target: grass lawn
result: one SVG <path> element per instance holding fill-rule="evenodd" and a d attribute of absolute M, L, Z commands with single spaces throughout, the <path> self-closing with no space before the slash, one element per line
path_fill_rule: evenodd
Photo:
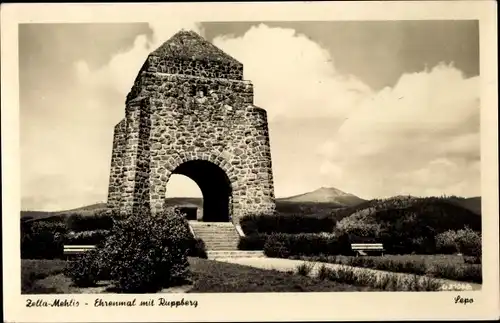
<path fill-rule="evenodd" d="M 38 293 L 42 294 L 49 293 L 54 293 L 58 291 L 55 287 L 47 286 L 39 282 L 48 277 L 60 275 L 63 271 L 67 262 L 63 260 L 31 260 L 23 259 L 21 262 L 21 279 L 22 293 L 29 293 L 34 294 Z"/>
<path fill-rule="evenodd" d="M 190 261 L 191 267 L 194 277 L 194 287 L 188 292 L 195 293 L 208 293 L 213 292 L 217 293 L 228 292 L 321 292 L 344 291 L 372 291 L 377 289 L 370 288 L 337 283 L 331 281 L 315 279 L 292 273 L 288 273 L 272 270 L 267 270 L 246 266 L 213 261 L 191 257 Z"/>
<path fill-rule="evenodd" d="M 351 266 L 377 269 L 395 272 L 423 275 L 453 280 L 477 283 L 482 283 L 482 265 L 465 263 L 463 256 L 455 255 L 385 255 L 383 256 L 364 256 L 360 257 L 342 256 L 328 256 L 300 257 L 300 259 L 347 265 Z"/>
<path fill-rule="evenodd" d="M 193 293 L 255 292 L 321 292 L 344 291 L 369 291 L 378 289 L 337 283 L 332 281 L 316 279 L 295 274 L 271 270 L 267 270 L 244 266 L 196 258 L 189 258 L 193 284 L 188 292 Z M 60 260 L 22 260 L 22 294 L 87 293 L 105 293 L 106 285 L 83 289 L 73 286 L 70 279 L 62 274 L 66 261 Z"/>

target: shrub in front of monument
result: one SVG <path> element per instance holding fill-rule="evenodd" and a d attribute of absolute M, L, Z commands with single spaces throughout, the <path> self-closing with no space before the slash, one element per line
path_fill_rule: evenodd
<path fill-rule="evenodd" d="M 200 258 L 207 259 L 208 257 L 206 250 L 206 246 L 203 240 L 199 238 L 195 238 L 193 237 L 190 241 L 190 245 L 189 249 L 188 256 Z"/>
<path fill-rule="evenodd" d="M 170 211 L 166 211 L 153 217 L 146 211 L 136 213 L 125 220 L 115 223 L 111 234 L 102 247 L 110 274 L 111 279 L 115 282 L 117 288 L 123 292 L 154 292 L 166 287 L 183 282 L 189 277 L 189 267 L 187 256 L 189 251 L 191 236 L 187 222 L 180 214 Z"/>
<path fill-rule="evenodd" d="M 70 261 L 64 271 L 64 274 L 71 279 L 74 284 L 79 287 L 86 287 L 95 286 L 98 280 L 100 280 L 100 271 L 102 270 L 99 265 L 103 265 L 99 260 L 99 255 L 100 250 L 95 249 L 91 250 L 80 256 L 74 261 Z"/>
<path fill-rule="evenodd" d="M 147 211 L 135 213 L 116 221 L 107 238 L 93 250 L 88 252 L 68 267 L 67 274 L 77 286 L 89 286 L 99 280 L 111 280 L 118 292 L 129 293 L 140 293 L 155 292 L 167 287 L 186 281 L 189 275 L 189 265 L 187 261 L 187 256 L 193 240 L 187 223 L 180 214 L 169 211 L 153 216 Z"/>
<path fill-rule="evenodd" d="M 63 236 L 66 232 L 66 229 L 63 223 L 51 222 L 47 222 L 40 220 L 37 221 L 22 223 L 21 230 L 21 255 L 22 259 L 54 259 L 63 258 Z"/>
<path fill-rule="evenodd" d="M 336 222 L 333 217 L 314 217 L 303 215 L 264 214 L 257 214 L 253 215 L 247 215 L 240 220 L 240 224 L 243 231 L 246 235 L 257 234 L 286 233 L 292 234 L 305 233 L 309 233 L 330 232 L 334 229 Z"/>
<path fill-rule="evenodd" d="M 288 258 L 292 256 L 303 256 L 326 255 L 350 255 L 352 252 L 348 236 L 342 234 L 338 235 L 328 234 L 330 235 L 306 233 L 298 234 L 288 234 L 280 233 L 270 235 L 264 246 L 264 253 L 269 257 Z"/>
<path fill-rule="evenodd" d="M 96 210 L 93 214 L 87 215 L 80 214 L 76 213 L 70 214 L 66 216 L 66 226 L 69 231 L 79 232 L 82 231 L 105 230 L 109 230 L 113 227 L 114 219 L 112 212 L 107 210 Z"/>
<path fill-rule="evenodd" d="M 264 245 L 264 253 L 267 257 L 282 258 L 290 258 L 293 254 L 290 249 L 289 239 L 287 239 L 289 235 L 285 234 L 271 234 L 266 241 Z"/>
<path fill-rule="evenodd" d="M 266 242 L 270 234 L 263 234 L 257 233 L 241 237 L 240 238 L 238 245 L 238 249 L 241 250 L 263 250 Z"/>

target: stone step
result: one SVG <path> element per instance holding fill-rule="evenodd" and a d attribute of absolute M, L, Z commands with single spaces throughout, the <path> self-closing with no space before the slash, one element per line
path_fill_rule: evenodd
<path fill-rule="evenodd" d="M 208 249 L 210 249 L 214 247 L 223 247 L 223 246 L 227 247 L 231 247 L 231 249 L 235 248 L 239 245 L 236 243 L 233 244 L 225 243 L 226 244 L 222 243 L 218 244 L 212 243 L 205 243 L 205 247 Z"/>
<path fill-rule="evenodd" d="M 217 246 L 224 245 L 233 246 L 237 246 L 238 244 L 238 242 L 216 242 L 204 241 L 205 245 L 208 246 L 212 246 L 216 245 Z"/>
<path fill-rule="evenodd" d="M 222 234 L 220 233 L 229 234 L 237 234 L 237 232 L 234 228 L 229 230 L 222 230 L 216 229 L 202 230 L 197 228 L 193 228 L 193 231 L 194 229 L 195 233 L 206 234 Z"/>
<path fill-rule="evenodd" d="M 239 237 L 239 234 L 238 236 L 237 232 L 230 231 L 226 232 L 212 232 L 214 231 L 207 232 L 203 232 L 196 230 L 194 230 L 196 235 L 201 236 L 232 236 Z"/>
<path fill-rule="evenodd" d="M 214 237 L 223 237 L 234 238 L 238 239 L 241 237 L 235 233 L 209 233 L 205 234 L 197 232 L 195 232 L 196 236 L 199 237 L 203 238 L 205 237 L 209 238 Z"/>
<path fill-rule="evenodd" d="M 235 235 L 228 235 L 222 234 L 214 235 L 216 234 L 207 235 L 197 234 L 196 236 L 203 239 L 226 239 L 239 240 L 239 236 Z"/>
<path fill-rule="evenodd" d="M 204 242 L 206 248 L 209 249 L 214 246 L 224 246 L 237 247 L 238 245 L 238 243 L 237 242 L 233 243 L 220 243 L 208 242 Z"/>
<path fill-rule="evenodd" d="M 261 258 L 265 257 L 263 251 L 253 251 L 233 250 L 217 250 L 213 251 L 207 251 L 207 253 L 208 259 L 229 258 Z"/>
<path fill-rule="evenodd" d="M 239 240 L 240 237 L 238 235 L 234 234 L 226 234 L 222 233 L 216 234 L 202 234 L 196 233 L 196 236 L 203 239 L 205 238 L 208 239 L 219 239 L 223 238 L 228 239 L 234 239 Z"/>
<path fill-rule="evenodd" d="M 240 237 L 234 236 L 218 235 L 214 235 L 206 236 L 201 234 L 199 235 L 197 234 L 196 236 L 199 238 L 204 239 L 208 239 L 215 240 L 219 239 L 240 240 Z"/>
<path fill-rule="evenodd" d="M 233 227 L 200 227 L 192 226 L 192 228 L 201 231 L 232 231 L 236 229 Z"/>
<path fill-rule="evenodd" d="M 193 222 L 189 222 L 197 238 L 200 238 L 205 244 L 207 251 L 238 251 L 237 247 L 239 242 L 239 238 L 240 238 L 236 229 L 232 223 L 213 223 Z"/>
<path fill-rule="evenodd" d="M 213 246 L 217 245 L 217 246 L 221 245 L 236 246 L 238 245 L 239 241 L 209 241 L 203 240 L 203 241 L 205 244 L 205 246 Z"/>
<path fill-rule="evenodd" d="M 210 223 L 196 222 L 189 222 L 189 224 L 193 227 L 215 227 L 219 228 L 234 227 L 234 224 L 232 223 L 218 223 L 214 222 Z"/>
<path fill-rule="evenodd" d="M 218 244 L 214 243 L 205 243 L 205 247 L 208 249 L 210 249 L 214 247 L 223 247 L 223 246 L 227 247 L 231 247 L 231 249 L 235 248 L 239 245 L 236 243 L 231 244 L 229 243 L 222 243 Z"/>
<path fill-rule="evenodd" d="M 239 250 L 235 247 L 227 246 L 222 246 L 220 247 L 215 247 L 207 248 L 207 252 L 209 251 L 213 252 L 214 251 L 219 251 L 230 250 L 235 251 Z"/>

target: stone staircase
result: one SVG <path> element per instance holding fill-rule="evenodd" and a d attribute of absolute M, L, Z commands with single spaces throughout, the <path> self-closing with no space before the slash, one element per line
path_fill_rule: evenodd
<path fill-rule="evenodd" d="M 207 253 L 208 259 L 215 260 L 219 259 L 238 258 L 265 258 L 263 251 L 245 251 L 241 250 L 233 251 L 224 251 L 220 250 L 212 251 L 208 250 Z"/>
<path fill-rule="evenodd" d="M 209 259 L 226 258 L 237 258 L 260 257 L 264 257 L 263 251 L 246 251 L 238 250 L 239 235 L 233 224 L 229 222 L 206 222 L 188 221 L 196 237 L 201 239 L 204 241 Z"/>

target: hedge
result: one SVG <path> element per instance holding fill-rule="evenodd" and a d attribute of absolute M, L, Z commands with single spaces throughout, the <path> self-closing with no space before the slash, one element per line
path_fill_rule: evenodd
<path fill-rule="evenodd" d="M 270 235 L 268 234 L 251 234 L 251 235 L 240 237 L 240 239 L 238 245 L 238 249 L 241 250 L 263 250 L 264 248 L 265 243 L 267 239 Z"/>
<path fill-rule="evenodd" d="M 21 259 L 54 259 L 63 258 L 63 254 L 64 234 L 66 233 L 66 229 L 63 223 L 37 221 L 32 222 L 22 223 L 21 230 Z"/>
<path fill-rule="evenodd" d="M 264 252 L 267 257 L 288 258 L 292 256 L 332 255 L 351 255 L 352 253 L 349 237 L 345 235 L 308 234 L 288 234 L 278 233 L 269 236 L 264 246 Z"/>
<path fill-rule="evenodd" d="M 336 223 L 335 219 L 331 217 L 316 217 L 301 215 L 295 215 L 269 214 L 257 215 L 244 216 L 240 221 L 241 228 L 246 235 L 259 234 L 284 233 L 292 234 L 309 233 L 332 232 Z"/>
<path fill-rule="evenodd" d="M 66 218 L 66 226 L 68 230 L 78 232 L 83 231 L 106 230 L 111 230 L 114 222 L 114 218 L 112 212 L 105 210 L 101 210 L 92 215 L 73 214 L 69 214 Z"/>

